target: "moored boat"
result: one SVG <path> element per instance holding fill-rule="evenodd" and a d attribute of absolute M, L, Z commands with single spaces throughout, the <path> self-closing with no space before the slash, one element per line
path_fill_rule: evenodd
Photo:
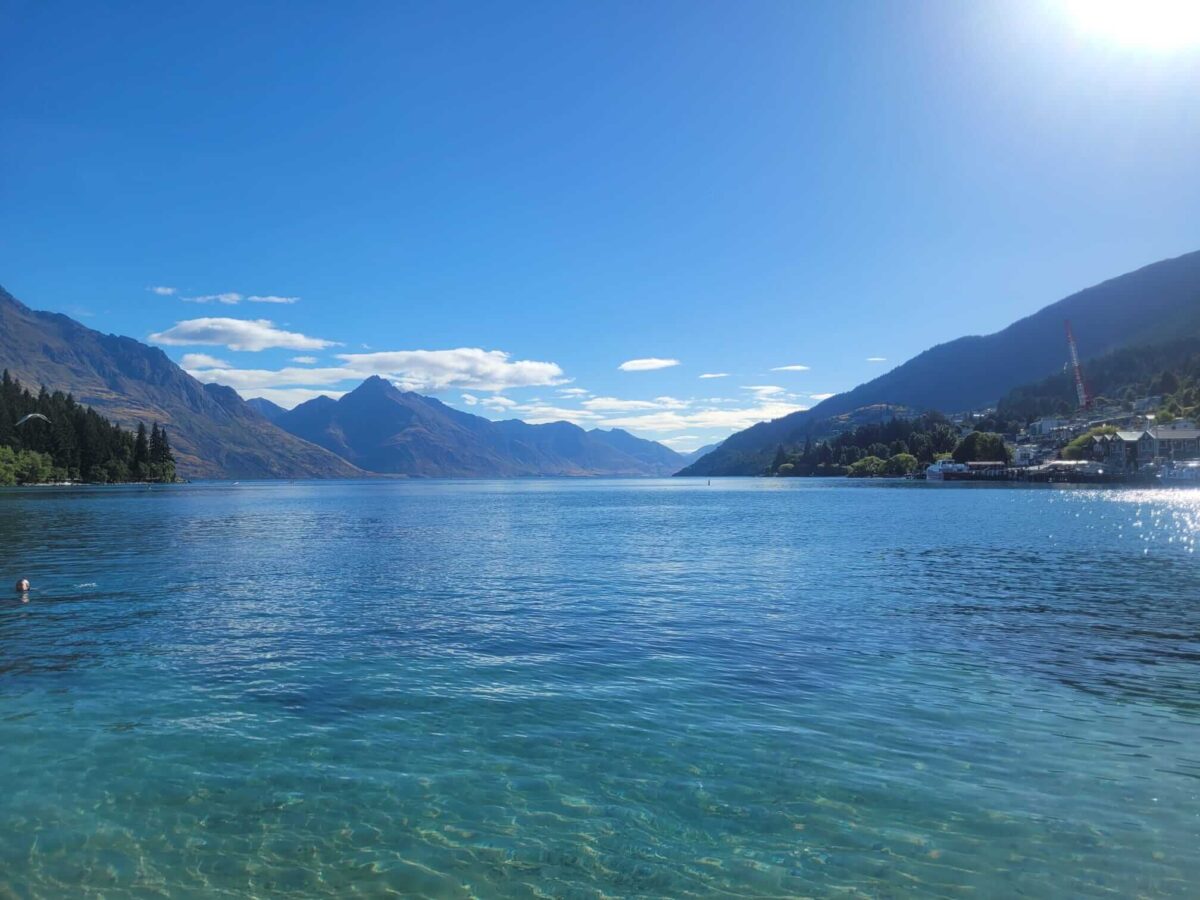
<path fill-rule="evenodd" d="M 925 469 L 925 477 L 927 481 L 939 481 L 964 480 L 970 476 L 970 467 L 965 463 L 959 463 L 949 458 L 936 461 Z"/>

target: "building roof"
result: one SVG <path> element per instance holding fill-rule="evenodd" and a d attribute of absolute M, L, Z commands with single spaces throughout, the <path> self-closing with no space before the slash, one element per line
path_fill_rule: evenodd
<path fill-rule="evenodd" d="M 1156 428 L 1152 431 L 1153 436 L 1159 440 L 1195 440 L 1200 439 L 1200 429 L 1194 428 L 1171 428 L 1168 426 Z"/>
<path fill-rule="evenodd" d="M 1134 442 L 1138 441 L 1144 436 L 1149 433 L 1145 431 L 1117 431 L 1115 437 L 1123 441 L 1130 442 Z"/>

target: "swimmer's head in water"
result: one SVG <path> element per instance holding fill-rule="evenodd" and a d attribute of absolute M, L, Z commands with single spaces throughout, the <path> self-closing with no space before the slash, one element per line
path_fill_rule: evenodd
<path fill-rule="evenodd" d="M 21 592 L 26 592 L 30 590 L 30 583 L 27 579 L 21 578 L 16 583 L 16 591 Z"/>

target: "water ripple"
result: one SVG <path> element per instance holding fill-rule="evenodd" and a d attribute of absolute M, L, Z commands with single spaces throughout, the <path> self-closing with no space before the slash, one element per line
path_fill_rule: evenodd
<path fill-rule="evenodd" d="M 0 896 L 344 896 L 351 893 L 435 896 L 1190 896 L 1200 879 L 1196 803 L 1200 782 L 1200 575 L 1195 568 L 1200 492 L 941 488 L 797 481 L 554 481 L 202 485 L 157 490 L 0 491 L 0 577 L 30 576 L 38 590 L 0 603 L 0 730 L 6 789 L 0 793 Z"/>

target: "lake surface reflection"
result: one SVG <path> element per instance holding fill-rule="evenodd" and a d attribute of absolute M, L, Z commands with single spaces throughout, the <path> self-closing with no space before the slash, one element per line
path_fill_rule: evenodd
<path fill-rule="evenodd" d="M 807 480 L 364 482 L 0 491 L 0 578 L 33 580 L 29 603 L 0 596 L 0 896 L 374 895 L 392 892 L 433 896 L 1194 896 L 1200 877 L 1200 575 L 1194 550 L 1200 531 L 1200 493 L 970 487 Z"/>

